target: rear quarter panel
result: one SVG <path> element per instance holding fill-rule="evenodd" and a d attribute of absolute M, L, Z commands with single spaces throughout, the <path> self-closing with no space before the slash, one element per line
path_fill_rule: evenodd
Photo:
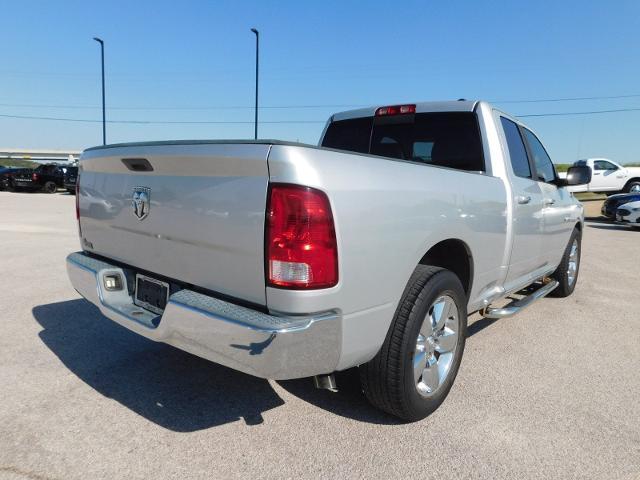
<path fill-rule="evenodd" d="M 469 305 L 474 310 L 482 293 L 501 279 L 501 264 L 506 246 L 507 210 L 505 186 L 501 179 L 487 175 L 434 167 L 371 156 L 350 154 L 331 150 L 274 145 L 269 156 L 270 181 L 307 185 L 326 192 L 330 200 L 335 221 L 339 255 L 339 283 L 331 289 L 304 292 L 267 288 L 267 306 L 272 310 L 290 313 L 308 313 L 339 307 L 345 317 L 343 328 L 343 355 L 340 366 L 345 367 L 368 360 L 376 353 L 383 341 L 402 293 L 411 274 L 429 248 L 441 241 L 452 238 L 464 241 L 472 253 L 474 276 Z"/>

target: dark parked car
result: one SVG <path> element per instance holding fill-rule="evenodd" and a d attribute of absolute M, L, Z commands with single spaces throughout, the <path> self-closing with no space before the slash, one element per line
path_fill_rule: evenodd
<path fill-rule="evenodd" d="M 8 177 L 5 175 L 8 173 L 12 170 L 10 167 L 0 166 L 0 191 L 9 189 L 8 188 Z"/>
<path fill-rule="evenodd" d="M 55 193 L 58 188 L 64 188 L 64 170 L 67 168 L 54 164 L 39 165 L 36 169 L 14 175 L 13 180 L 13 186 L 14 190 L 43 191 L 47 193 Z"/>
<path fill-rule="evenodd" d="M 13 179 L 16 174 L 24 173 L 25 174 L 30 175 L 32 170 L 30 168 L 14 167 L 0 167 L 0 190 L 13 190 Z"/>
<path fill-rule="evenodd" d="M 626 203 L 637 201 L 640 201 L 640 193 L 627 193 L 623 194 L 618 194 L 609 196 L 604 202 L 601 209 L 601 214 L 609 219 L 615 219 L 616 211 L 618 207 Z"/>
<path fill-rule="evenodd" d="M 78 173 L 78 167 L 74 166 L 67 167 L 63 167 L 67 170 L 64 174 L 64 187 L 70 194 L 75 194 L 76 190 L 76 185 Z"/>

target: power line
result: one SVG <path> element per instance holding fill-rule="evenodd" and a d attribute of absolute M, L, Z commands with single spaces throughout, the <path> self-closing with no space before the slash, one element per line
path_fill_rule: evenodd
<path fill-rule="evenodd" d="M 160 125 L 164 124 L 168 125 L 179 124 L 201 124 L 205 125 L 212 124 L 253 124 L 253 121 L 165 121 L 143 120 L 108 120 L 107 123 L 118 124 L 153 124 Z M 583 115 L 640 111 L 640 108 L 626 108 L 622 109 L 597 110 L 576 112 L 558 112 L 533 114 L 515 115 L 520 118 Z M 100 123 L 102 120 L 59 117 L 31 116 L 0 114 L 1 118 L 54 121 L 60 121 L 82 123 Z M 270 121 L 263 121 L 260 123 L 271 124 L 324 124 L 327 120 L 274 120 Z"/>
<path fill-rule="evenodd" d="M 505 100 L 494 100 L 490 103 L 504 104 L 527 103 L 541 103 L 594 100 L 617 99 L 639 98 L 640 94 L 627 94 L 623 95 L 580 97 L 571 97 L 539 99 Z M 248 105 L 231 105 L 229 106 L 166 106 L 152 107 L 130 106 L 122 106 L 110 107 L 109 110 L 193 110 L 231 110 L 252 109 L 256 107 Z M 368 106 L 363 104 L 303 104 L 301 105 L 269 105 L 259 107 L 262 109 L 311 109 L 334 108 L 355 108 Z M 74 105 L 52 104 L 12 103 L 0 103 L 0 106 L 8 107 L 29 108 L 81 109 L 99 109 L 100 105 Z"/>
<path fill-rule="evenodd" d="M 173 107 L 109 107 L 108 110 L 223 110 L 246 109 L 254 109 L 256 106 L 200 106 L 196 107 L 182 106 L 177 106 Z M 78 109 L 98 109 L 102 107 L 96 105 L 70 105 L 48 104 L 32 104 L 0 103 L 0 106 L 7 107 L 34 108 Z M 365 105 L 343 104 L 328 104 L 324 105 L 282 105 L 260 106 L 261 109 L 304 109 L 327 108 L 350 108 L 361 107 Z"/>
<path fill-rule="evenodd" d="M 640 111 L 640 108 L 623 108 L 625 109 L 620 109 L 600 110 L 594 111 L 572 112 L 562 112 L 548 113 L 534 114 L 516 115 L 520 118 L 531 117 L 541 117 L 560 116 L 583 115 L 613 113 L 623 112 Z"/>
<path fill-rule="evenodd" d="M 538 103 L 555 102 L 574 101 L 595 100 L 614 99 L 635 98 L 640 97 L 640 94 L 630 94 L 626 95 L 606 96 L 580 97 L 568 97 L 564 98 L 544 99 L 513 100 L 495 100 L 491 103 L 509 104 L 514 103 Z"/>
<path fill-rule="evenodd" d="M 253 124 L 253 121 L 164 121 L 142 120 L 107 120 L 106 123 L 121 124 Z M 90 119 L 83 119 L 60 117 L 26 116 L 17 115 L 0 114 L 0 117 L 7 118 L 37 120 L 60 121 L 83 123 L 102 123 L 102 120 Z M 276 120 L 274 121 L 261 121 L 261 123 L 270 124 L 303 124 L 326 123 L 326 120 Z"/>

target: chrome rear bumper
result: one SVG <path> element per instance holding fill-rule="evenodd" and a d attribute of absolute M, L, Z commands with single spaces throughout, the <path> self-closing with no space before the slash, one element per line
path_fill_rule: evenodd
<path fill-rule="evenodd" d="M 132 271 L 118 267 L 79 252 L 70 254 L 67 258 L 67 271 L 73 287 L 85 298 L 98 307 L 102 314 L 119 324 L 151 340 L 166 343 L 209 360 L 258 377 L 274 379 L 301 378 L 335 371 L 340 355 L 342 318 L 338 312 L 325 312 L 309 316 L 279 316 L 267 314 L 186 289 L 179 290 L 171 295 L 163 314 L 159 316 L 134 304 L 127 285 L 127 277 L 131 278 Z M 107 291 L 104 287 L 104 276 L 111 273 L 119 273 L 126 283 L 121 291 Z"/>

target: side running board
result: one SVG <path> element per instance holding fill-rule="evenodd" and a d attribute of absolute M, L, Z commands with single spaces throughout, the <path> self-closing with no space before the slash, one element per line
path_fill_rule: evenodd
<path fill-rule="evenodd" d="M 551 280 L 529 295 L 519 300 L 513 302 L 504 307 L 494 307 L 488 306 L 479 313 L 487 318 L 497 319 L 509 317 L 518 313 L 535 302 L 537 300 L 546 296 L 558 286 L 558 282 L 555 280 Z"/>

